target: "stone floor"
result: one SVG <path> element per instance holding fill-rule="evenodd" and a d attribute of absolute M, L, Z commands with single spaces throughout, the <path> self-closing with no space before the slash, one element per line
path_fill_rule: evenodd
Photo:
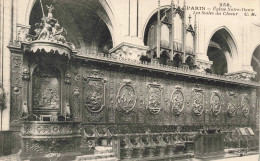
<path fill-rule="evenodd" d="M 252 155 L 248 156 L 239 157 L 231 158 L 221 159 L 219 160 L 213 160 L 216 161 L 260 161 L 259 159 L 259 155 Z"/>
<path fill-rule="evenodd" d="M 0 157 L 0 161 L 21 161 L 20 156 L 19 158 L 19 154 L 11 154 L 13 155 L 5 156 Z"/>

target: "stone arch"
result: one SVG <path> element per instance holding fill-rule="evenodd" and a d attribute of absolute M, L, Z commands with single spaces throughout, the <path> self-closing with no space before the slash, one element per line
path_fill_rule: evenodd
<path fill-rule="evenodd" d="M 230 46 L 232 47 L 231 50 L 233 50 L 233 54 L 234 52 L 233 56 L 238 56 L 239 46 L 238 48 L 237 42 L 234 36 L 231 31 L 230 31 L 228 27 L 224 26 L 221 26 L 217 28 L 211 33 L 212 34 L 208 37 L 210 38 L 206 41 L 208 45 L 206 49 L 205 48 L 205 53 L 207 53 L 208 47 L 211 39 L 214 34 L 218 31 L 223 29 L 224 31 L 225 29 L 227 36 L 228 34 L 229 39 L 227 40 Z"/>
<path fill-rule="evenodd" d="M 259 82 L 260 80 L 260 44 L 258 44 L 258 47 L 257 45 L 253 52 L 251 60 L 251 65 L 253 69 L 256 73 L 256 75 L 254 79 Z"/>
<path fill-rule="evenodd" d="M 214 32 L 210 35 L 210 39 L 208 41 L 207 51 L 206 52 L 208 57 L 210 61 L 213 61 L 212 70 L 213 73 L 223 75 L 221 74 L 227 73 L 232 71 L 231 67 L 232 67 L 234 63 L 238 61 L 239 57 L 238 58 L 238 53 L 237 44 L 232 34 L 229 29 L 225 26 L 222 26 L 213 31 Z"/>

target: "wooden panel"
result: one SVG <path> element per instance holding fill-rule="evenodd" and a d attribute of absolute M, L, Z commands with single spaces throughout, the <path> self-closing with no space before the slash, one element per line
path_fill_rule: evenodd
<path fill-rule="evenodd" d="M 139 73 L 134 73 L 137 71 L 132 71 L 125 68 L 116 69 L 112 67 L 92 63 L 88 63 L 88 65 L 82 67 L 82 76 L 79 71 L 78 73 L 82 78 L 81 82 L 84 82 L 84 77 L 91 77 L 96 71 L 96 76 L 101 79 L 105 78 L 108 82 L 105 84 L 106 94 L 105 92 L 106 98 L 104 112 L 101 112 L 97 115 L 102 119 L 93 122 L 100 123 L 108 123 L 124 124 L 143 123 L 151 125 L 189 125 L 202 124 L 218 126 L 219 127 L 226 124 L 237 126 L 238 124 L 238 119 L 242 119 L 246 122 L 242 125 L 246 126 L 248 121 L 251 116 L 241 117 L 241 98 L 246 95 L 250 104 L 250 108 L 252 108 L 251 103 L 252 100 L 250 92 L 251 89 L 242 89 L 236 86 L 229 86 L 212 82 L 210 83 L 202 81 L 179 77 L 167 76 L 139 71 Z M 176 105 L 176 93 L 173 91 L 179 90 L 183 97 L 182 103 L 183 105 L 183 110 L 181 107 L 180 112 L 173 111 Z M 153 97 L 159 101 L 156 105 L 155 113 L 149 111 L 149 101 L 151 104 L 151 99 L 148 97 Z M 151 95 L 149 89 L 149 88 L 160 87 L 162 92 L 158 92 L 158 97 Z M 80 90 L 84 89 L 86 91 L 91 90 L 83 83 L 82 89 L 77 83 L 77 81 L 72 81 L 72 87 L 76 87 L 79 86 Z M 86 116 L 83 115 L 83 121 L 90 123 L 94 121 L 86 120 L 95 115 L 89 111 L 88 111 Z M 84 96 L 79 101 L 83 102 L 81 109 L 86 111 L 84 105 Z M 125 101 L 130 101 L 129 107 L 122 104 L 123 99 Z M 73 104 L 77 104 L 77 100 L 73 100 Z"/>
<path fill-rule="evenodd" d="M 11 69 L 11 107 L 10 115 L 11 114 L 10 119 L 11 121 L 18 120 L 21 118 L 22 114 L 22 107 L 21 109 L 22 101 L 22 68 L 23 56 L 20 54 L 12 54 Z"/>

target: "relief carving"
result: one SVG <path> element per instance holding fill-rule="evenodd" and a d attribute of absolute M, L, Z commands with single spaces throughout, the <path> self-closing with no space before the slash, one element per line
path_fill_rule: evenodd
<path fill-rule="evenodd" d="M 237 109 L 236 105 L 237 107 L 236 97 L 237 99 L 237 94 L 236 94 L 232 91 L 231 90 L 228 94 L 229 99 L 228 100 L 228 105 L 227 114 L 231 117 L 235 116 L 236 112 L 236 107 Z"/>
<path fill-rule="evenodd" d="M 242 100 L 241 107 L 242 105 L 242 112 L 245 117 L 247 117 L 249 113 L 249 110 L 250 104 L 248 96 L 247 95 L 243 97 Z"/>
<path fill-rule="evenodd" d="M 193 110 L 194 114 L 198 116 L 202 115 L 202 114 L 204 110 L 204 93 L 203 88 L 202 90 L 199 86 L 198 88 L 194 88 L 193 90 L 194 96 L 193 106 Z"/>
<path fill-rule="evenodd" d="M 61 80 L 60 72 L 55 68 L 45 67 L 41 66 L 37 66 L 34 71 L 33 76 L 33 107 L 36 109 L 53 109 L 58 110 L 60 106 L 60 78 Z"/>
<path fill-rule="evenodd" d="M 184 97 L 181 87 L 177 86 L 176 85 L 174 92 L 172 94 L 171 100 L 170 105 L 171 103 L 171 108 L 174 114 L 178 116 L 180 115 L 184 108 Z"/>
<path fill-rule="evenodd" d="M 21 101 L 22 99 L 21 95 L 22 83 L 22 65 L 23 57 L 18 55 L 13 54 L 12 57 L 12 77 L 11 75 L 12 80 L 11 80 L 12 85 L 12 89 L 11 106 L 11 121 L 19 119 L 22 115 Z"/>
<path fill-rule="evenodd" d="M 88 110 L 93 113 L 97 113 L 101 111 L 105 105 L 105 89 L 106 79 L 101 78 L 87 77 L 88 78 L 84 78 L 87 84 L 87 89 L 85 94 L 86 96 L 85 105 Z"/>
<path fill-rule="evenodd" d="M 210 103 L 212 115 L 216 116 L 219 115 L 219 114 L 221 110 L 221 106 L 219 92 L 215 91 L 214 91 L 211 97 Z"/>
<path fill-rule="evenodd" d="M 153 114 L 157 114 L 159 113 L 161 109 L 162 99 L 162 86 L 158 84 L 148 84 L 147 89 L 148 95 L 147 93 L 148 99 L 148 104 L 147 108 L 150 113 Z"/>
<path fill-rule="evenodd" d="M 131 83 L 131 80 L 123 80 L 123 84 L 120 88 L 118 92 L 117 99 L 117 107 L 119 107 L 123 112 L 127 113 L 131 112 L 134 108 L 136 103 L 137 95 L 136 97 L 136 92 L 134 88 Z"/>
<path fill-rule="evenodd" d="M 73 114 L 76 121 L 78 121 L 80 118 L 80 107 L 81 101 L 80 96 L 81 92 L 80 87 L 80 75 L 78 70 L 80 69 L 74 69 L 73 86 L 73 109 L 72 107 L 73 111 Z"/>

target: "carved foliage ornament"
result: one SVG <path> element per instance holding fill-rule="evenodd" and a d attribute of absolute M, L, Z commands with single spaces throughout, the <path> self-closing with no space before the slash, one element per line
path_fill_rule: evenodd
<path fill-rule="evenodd" d="M 172 94 L 171 99 L 171 108 L 174 114 L 178 116 L 180 115 L 184 108 L 184 96 L 182 92 L 181 87 L 177 86 Z"/>
<path fill-rule="evenodd" d="M 136 103 L 137 95 L 136 97 L 136 92 L 132 85 L 131 84 L 131 80 L 123 80 L 123 84 L 120 88 L 118 92 L 117 99 L 117 107 L 124 111 L 122 112 L 128 113 L 134 109 Z"/>
<path fill-rule="evenodd" d="M 204 110 L 204 93 L 203 88 L 202 90 L 199 86 L 198 88 L 194 88 L 193 90 L 194 94 L 194 99 L 192 108 L 195 115 L 199 116 L 202 115 L 202 114 Z"/>
<path fill-rule="evenodd" d="M 93 113 L 97 113 L 101 111 L 105 105 L 105 85 L 107 81 L 107 80 L 103 78 L 91 77 L 87 77 L 85 78 L 84 78 L 87 84 L 86 96 L 85 105 L 88 110 Z"/>
<path fill-rule="evenodd" d="M 236 112 L 237 101 L 236 103 L 236 101 L 237 95 L 233 92 L 232 91 L 228 93 L 228 98 L 229 96 L 228 101 L 229 99 L 228 105 L 227 114 L 231 117 L 235 116 Z"/>
<path fill-rule="evenodd" d="M 147 88 L 148 96 L 147 94 L 148 98 L 148 103 L 147 107 L 148 111 L 152 114 L 157 114 L 159 113 L 161 109 L 162 99 L 162 86 L 157 84 L 148 84 Z"/>
<path fill-rule="evenodd" d="M 250 105 L 248 96 L 244 96 L 242 100 L 242 104 L 241 102 L 242 108 L 242 112 L 245 117 L 248 116 L 249 112 L 249 109 Z"/>
<path fill-rule="evenodd" d="M 221 106 L 219 92 L 215 91 L 214 91 L 211 97 L 210 102 L 211 109 L 212 115 L 216 116 L 219 115 L 219 114 L 221 110 Z"/>

